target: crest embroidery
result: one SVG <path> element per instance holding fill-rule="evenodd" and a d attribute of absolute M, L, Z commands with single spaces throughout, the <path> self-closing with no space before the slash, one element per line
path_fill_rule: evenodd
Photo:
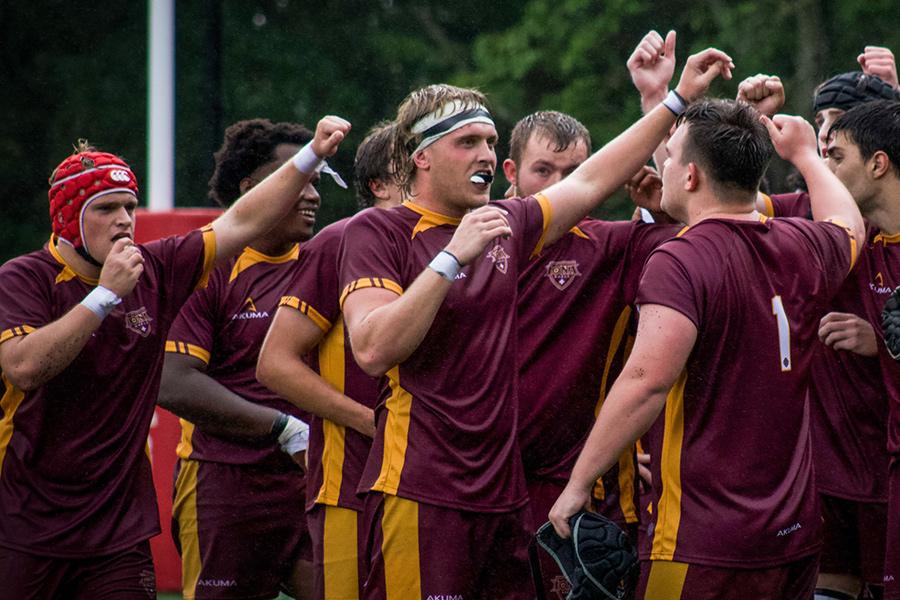
<path fill-rule="evenodd" d="M 129 312 L 125 314 L 125 323 L 127 328 L 143 337 L 147 337 L 150 333 L 151 329 L 151 322 L 154 320 L 149 315 L 145 307 L 140 307 L 142 308 Z"/>
<path fill-rule="evenodd" d="M 498 271 L 506 275 L 508 268 L 508 261 L 510 257 L 505 251 L 501 245 L 496 245 L 487 253 L 487 257 L 491 259 Z"/>
<path fill-rule="evenodd" d="M 578 269 L 578 261 L 568 260 L 563 261 L 552 261 L 547 264 L 546 269 L 546 275 L 554 286 L 562 292 L 574 281 L 575 277 L 582 276 Z"/>

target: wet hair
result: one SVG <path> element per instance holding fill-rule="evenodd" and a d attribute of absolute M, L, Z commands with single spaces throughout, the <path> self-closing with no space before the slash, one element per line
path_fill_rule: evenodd
<path fill-rule="evenodd" d="M 695 162 L 711 177 L 720 199 L 727 201 L 736 193 L 756 193 L 774 152 L 768 132 L 759 119 L 759 113 L 747 104 L 730 100 L 717 100 L 709 99 L 692 104 L 679 119 L 679 126 L 688 125 L 681 163 Z M 733 198 L 742 202 L 745 198 Z"/>
<path fill-rule="evenodd" d="M 354 159 L 354 185 L 359 208 L 367 208 L 375 205 L 378 200 L 370 188 L 370 184 L 374 181 L 388 182 L 392 180 L 391 163 L 395 132 L 394 122 L 384 121 L 374 126 L 359 145 Z"/>
<path fill-rule="evenodd" d="M 526 146 L 532 135 L 540 136 L 552 143 L 554 152 L 561 152 L 578 141 L 582 141 L 586 147 L 589 156 L 592 151 L 592 143 L 590 134 L 584 125 L 572 116 L 556 111 L 539 111 L 526 116 L 517 122 L 511 134 L 509 156 L 518 167 Z"/>
<path fill-rule="evenodd" d="M 877 151 L 882 151 L 887 155 L 895 175 L 900 176 L 900 101 L 890 100 L 878 100 L 859 105 L 840 116 L 835 122 L 829 132 L 829 141 L 838 132 L 843 132 L 858 148 L 863 161 L 869 160 Z"/>
<path fill-rule="evenodd" d="M 305 127 L 296 123 L 284 122 L 274 123 L 267 119 L 251 119 L 237 122 L 226 129 L 223 144 L 215 154 L 215 170 L 209 182 L 209 198 L 225 208 L 241 196 L 240 182 L 260 167 L 274 160 L 276 147 L 282 144 L 304 145 L 313 139 L 313 133 Z"/>
<path fill-rule="evenodd" d="M 395 181 L 405 197 L 409 195 L 415 172 L 412 153 L 422 140 L 422 135 L 413 133 L 412 129 L 419 120 L 450 102 L 459 101 L 467 110 L 481 106 L 487 107 L 487 99 L 479 90 L 458 87 L 447 84 L 434 84 L 413 91 L 402 101 L 398 109 L 396 121 L 396 135 L 392 153 L 392 169 Z"/>

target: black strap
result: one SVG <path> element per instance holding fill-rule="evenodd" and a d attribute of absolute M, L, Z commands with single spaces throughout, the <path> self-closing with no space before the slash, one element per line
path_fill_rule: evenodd
<path fill-rule="evenodd" d="M 543 580 L 541 571 L 540 560 L 538 554 L 536 541 L 533 538 L 529 545 L 528 551 L 529 555 L 529 561 L 537 600 L 547 600 L 544 589 Z"/>

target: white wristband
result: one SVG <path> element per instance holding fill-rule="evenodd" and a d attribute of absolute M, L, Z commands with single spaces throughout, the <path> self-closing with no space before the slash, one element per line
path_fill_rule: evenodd
<path fill-rule="evenodd" d="M 309 441 L 309 426 L 301 420 L 292 416 L 288 416 L 288 421 L 284 429 L 278 437 L 278 442 L 282 450 L 291 456 L 299 452 L 307 450 Z"/>
<path fill-rule="evenodd" d="M 309 142 L 299 151 L 292 157 L 291 161 L 294 167 L 300 172 L 306 174 L 311 174 L 319 168 L 324 159 L 317 155 L 312 148 L 312 142 Z"/>
<path fill-rule="evenodd" d="M 80 303 L 90 310 L 102 320 L 116 308 L 123 300 L 110 290 L 102 286 L 98 285 Z"/>
<path fill-rule="evenodd" d="M 671 90 L 662 102 L 675 116 L 679 116 L 684 113 L 687 107 L 686 101 L 675 90 Z"/>
<path fill-rule="evenodd" d="M 449 281 L 453 282 L 459 273 L 462 267 L 456 257 L 451 253 L 445 250 L 441 250 L 427 266 Z"/>

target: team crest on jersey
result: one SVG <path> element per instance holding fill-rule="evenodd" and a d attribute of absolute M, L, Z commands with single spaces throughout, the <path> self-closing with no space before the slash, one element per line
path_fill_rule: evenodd
<path fill-rule="evenodd" d="M 561 575 L 556 575 L 551 580 L 552 584 L 551 593 L 555 594 L 560 600 L 565 600 L 571 591 L 571 584 Z"/>
<path fill-rule="evenodd" d="M 508 263 L 510 256 L 505 251 L 502 246 L 498 244 L 489 251 L 487 255 L 492 261 L 497 270 L 506 275 L 508 268 Z"/>
<path fill-rule="evenodd" d="M 147 337 L 151 331 L 151 323 L 153 320 L 145 307 L 133 311 L 129 312 L 125 314 L 125 323 L 127 328 L 143 337 Z"/>
<path fill-rule="evenodd" d="M 231 320 L 244 320 L 253 319 L 268 318 L 270 314 L 266 311 L 258 311 L 252 298 L 253 297 L 248 296 L 242 307 L 243 308 L 242 312 L 233 315 Z"/>
<path fill-rule="evenodd" d="M 577 276 L 582 276 L 578 269 L 578 261 L 568 260 L 563 261 L 552 261 L 546 265 L 546 275 L 554 286 L 561 291 L 565 290 L 572 283 Z"/>

